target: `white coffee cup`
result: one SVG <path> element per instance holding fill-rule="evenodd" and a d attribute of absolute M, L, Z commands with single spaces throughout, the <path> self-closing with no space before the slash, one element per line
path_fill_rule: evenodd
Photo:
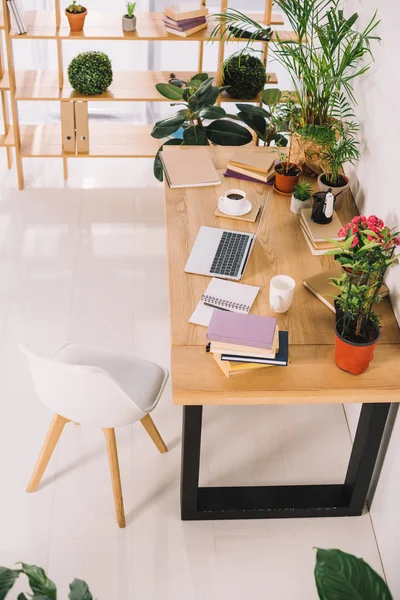
<path fill-rule="evenodd" d="M 225 192 L 224 196 L 220 197 L 219 201 L 222 206 L 222 208 L 226 210 L 228 214 L 236 214 L 240 212 L 244 208 L 246 204 L 246 193 L 239 189 L 230 189 Z"/>
<path fill-rule="evenodd" d="M 287 312 L 291 305 L 294 297 L 295 283 L 294 279 L 286 275 L 277 275 L 272 278 L 270 282 L 270 306 L 275 312 L 282 313 Z"/>

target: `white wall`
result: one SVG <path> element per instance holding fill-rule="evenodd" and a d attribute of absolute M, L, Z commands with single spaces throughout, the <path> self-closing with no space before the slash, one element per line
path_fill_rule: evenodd
<path fill-rule="evenodd" d="M 368 75 L 363 77 L 356 85 L 356 96 L 358 100 L 357 115 L 361 125 L 362 137 L 362 157 L 356 167 L 347 170 L 352 179 L 352 189 L 360 212 L 368 215 L 375 213 L 391 226 L 400 225 L 400 195 L 396 179 L 400 169 L 399 157 L 400 135 L 400 71 L 396 63 L 400 56 L 399 43 L 400 0 L 346 0 L 345 7 L 347 14 L 358 12 L 363 24 L 369 19 L 377 7 L 381 22 L 379 32 L 382 42 L 373 46 L 375 61 Z M 400 577 L 399 573 L 400 555 L 400 512 L 399 508 L 400 488 L 400 417 L 396 420 L 392 414 L 393 429 L 372 507 L 371 514 L 388 582 L 394 597 L 400 599 Z M 400 264 L 389 271 L 387 279 L 391 292 L 391 299 L 397 318 L 400 323 Z M 357 422 L 359 408 L 351 405 L 346 410 L 353 433 Z M 399 364 L 399 387 L 400 383 L 400 368 Z"/>

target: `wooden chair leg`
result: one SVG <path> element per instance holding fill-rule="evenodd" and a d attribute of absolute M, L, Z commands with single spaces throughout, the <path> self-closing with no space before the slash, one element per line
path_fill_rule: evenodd
<path fill-rule="evenodd" d="M 65 425 L 69 420 L 57 414 L 54 416 L 41 451 L 36 464 L 27 488 L 27 492 L 31 493 L 36 491 L 56 446 Z"/>
<path fill-rule="evenodd" d="M 111 428 L 103 429 L 106 440 L 108 455 L 110 472 L 112 484 L 115 509 L 118 526 L 123 529 L 126 525 L 121 482 L 118 456 L 115 433 L 115 430 Z"/>
<path fill-rule="evenodd" d="M 149 413 L 140 421 L 149 435 L 160 452 L 160 453 L 164 453 L 168 452 L 168 449 L 160 434 L 151 417 Z"/>

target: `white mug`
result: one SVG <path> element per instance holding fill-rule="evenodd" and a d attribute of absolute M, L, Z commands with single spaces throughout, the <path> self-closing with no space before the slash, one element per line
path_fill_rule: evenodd
<path fill-rule="evenodd" d="M 287 312 L 291 305 L 293 300 L 295 285 L 296 285 L 294 279 L 285 275 L 277 275 L 272 278 L 270 282 L 270 306 L 275 312 L 282 313 Z"/>
<path fill-rule="evenodd" d="M 233 214 L 239 213 L 244 207 L 246 203 L 246 193 L 239 189 L 228 189 L 225 193 L 219 200 L 223 208 L 226 208 L 227 212 Z"/>

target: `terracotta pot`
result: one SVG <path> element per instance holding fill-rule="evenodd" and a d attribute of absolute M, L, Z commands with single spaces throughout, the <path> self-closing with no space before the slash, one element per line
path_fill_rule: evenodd
<path fill-rule="evenodd" d="M 343 175 L 341 176 L 346 180 L 346 184 L 343 186 L 335 186 L 331 184 L 325 184 L 321 179 L 327 174 L 323 173 L 318 176 L 317 181 L 318 188 L 320 191 L 327 192 L 330 188 L 335 198 L 335 210 L 340 209 L 343 201 L 347 195 L 347 191 L 349 187 L 349 182 L 348 178 Z"/>
<path fill-rule="evenodd" d="M 66 10 L 65 13 L 67 17 L 69 22 L 70 30 L 74 32 L 78 32 L 83 31 L 85 19 L 87 15 L 87 9 L 85 9 L 84 12 L 78 13 L 71 13 Z"/>
<path fill-rule="evenodd" d="M 379 338 L 380 332 L 379 328 L 374 324 L 376 332 L 376 337 L 374 341 L 366 343 L 358 343 L 349 341 L 343 338 L 341 334 L 337 331 L 341 329 L 342 322 L 341 318 L 336 324 L 335 358 L 335 362 L 338 367 L 345 371 L 355 375 L 360 374 L 366 370 L 373 358 L 374 350 Z"/>
<path fill-rule="evenodd" d="M 286 165 L 286 163 L 278 163 L 275 168 L 275 183 L 276 188 L 280 191 L 288 194 L 292 193 L 295 187 L 299 180 L 301 173 L 301 169 L 298 165 L 294 165 L 294 163 L 290 163 L 290 166 L 296 166 L 299 172 L 298 175 L 292 176 L 282 174 L 277 172 L 276 168 L 282 165 Z"/>
<path fill-rule="evenodd" d="M 126 15 L 122 17 L 122 25 L 123 31 L 128 32 L 134 32 L 136 29 L 136 16 L 132 16 L 131 18 Z"/>

